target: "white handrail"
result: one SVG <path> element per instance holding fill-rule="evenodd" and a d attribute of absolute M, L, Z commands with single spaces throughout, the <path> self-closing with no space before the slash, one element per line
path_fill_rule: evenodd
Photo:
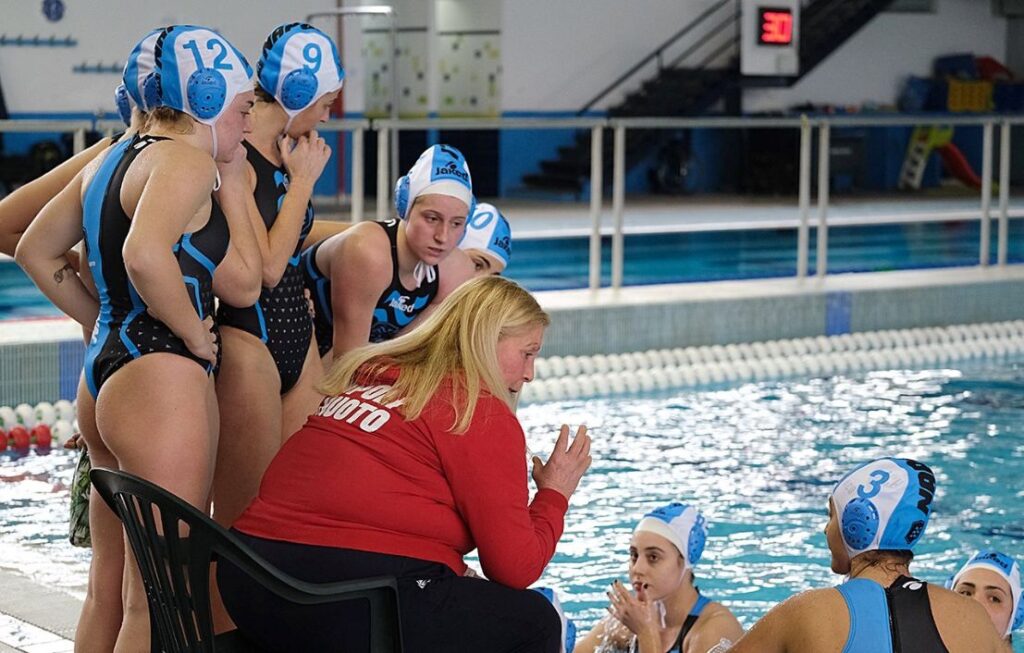
<path fill-rule="evenodd" d="M 816 236 L 817 244 L 816 277 L 822 278 L 827 274 L 828 254 L 828 228 L 827 219 L 830 185 L 830 125 L 826 123 L 820 126 L 819 131 L 818 180 L 818 227 Z"/>
<path fill-rule="evenodd" d="M 352 208 L 353 220 L 363 219 L 364 131 L 371 128 L 378 133 L 377 219 L 384 220 L 390 203 L 392 152 L 400 130 L 591 129 L 590 258 L 589 287 L 600 287 L 601 237 L 608 230 L 601 227 L 603 173 L 602 129 L 611 128 L 614 132 L 612 256 L 612 287 L 621 287 L 624 267 L 624 234 L 722 230 L 749 228 L 789 227 L 791 223 L 736 224 L 725 226 L 687 225 L 624 227 L 625 144 L 629 129 L 679 129 L 696 128 L 729 129 L 787 128 L 800 129 L 799 200 L 797 211 L 797 278 L 807 277 L 809 238 L 811 228 L 817 231 L 818 249 L 817 275 L 827 274 L 828 225 L 881 224 L 979 219 L 979 265 L 988 266 L 990 248 L 993 127 L 1000 123 L 998 238 L 997 260 L 1000 267 L 1007 264 L 1008 220 L 1023 215 L 1009 206 L 1010 126 L 1024 124 L 1024 115 L 859 115 L 752 118 L 742 117 L 648 118 L 495 118 L 485 119 L 451 118 L 400 120 L 332 120 L 320 126 L 321 131 L 353 131 L 353 179 Z M 980 211 L 962 211 L 852 216 L 829 219 L 829 138 L 831 127 L 917 126 L 923 124 L 983 126 L 983 161 Z M 120 123 L 107 120 L 0 120 L 0 132 L 75 132 L 75 151 L 84 147 L 85 129 L 118 130 Z M 812 132 L 819 129 L 818 224 L 809 224 Z M 573 235 L 559 232 L 552 237 Z"/>
<path fill-rule="evenodd" d="M 1004 120 L 1001 125 L 1000 134 L 1001 138 L 1000 145 L 1000 167 L 998 235 L 997 264 L 1000 268 L 1007 264 L 1009 202 L 1010 176 L 1011 124 Z"/>
<path fill-rule="evenodd" d="M 983 147 L 981 193 L 980 240 L 979 262 L 982 267 L 988 267 L 990 262 L 991 219 L 990 217 L 991 197 L 992 171 L 993 123 L 987 121 L 983 127 Z"/>
<path fill-rule="evenodd" d="M 810 178 L 811 150 L 813 134 L 810 122 L 804 115 L 801 120 L 800 131 L 799 190 L 799 216 L 797 258 L 797 278 L 802 279 L 807 278 L 808 268 L 810 193 Z"/>
<path fill-rule="evenodd" d="M 624 188 L 626 129 L 624 125 L 617 125 L 614 129 L 613 170 L 613 204 L 612 208 L 613 218 L 613 225 L 611 261 L 611 286 L 616 289 L 621 288 L 623 282 L 624 250 L 623 220 L 625 192 Z"/>
<path fill-rule="evenodd" d="M 591 186 L 590 213 L 592 227 L 589 245 L 589 289 L 594 290 L 600 289 L 601 262 L 601 219 L 603 176 L 603 163 L 602 159 L 603 147 L 603 126 L 594 126 L 591 130 L 591 171 L 590 182 Z"/>

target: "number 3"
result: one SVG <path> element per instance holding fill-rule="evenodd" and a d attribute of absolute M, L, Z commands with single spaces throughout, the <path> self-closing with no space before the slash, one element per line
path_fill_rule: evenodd
<path fill-rule="evenodd" d="M 858 488 L 858 497 L 865 499 L 869 499 L 879 494 L 881 487 L 890 479 L 890 474 L 883 470 L 876 470 L 871 473 L 872 480 L 870 490 L 866 490 L 862 484 Z"/>

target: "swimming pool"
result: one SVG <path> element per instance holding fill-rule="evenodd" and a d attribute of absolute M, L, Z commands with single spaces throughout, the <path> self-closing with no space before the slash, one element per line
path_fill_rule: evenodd
<path fill-rule="evenodd" d="M 1018 508 L 1024 493 L 1024 365 L 1020 360 L 923 371 L 893 371 L 812 380 L 758 383 L 713 390 L 659 393 L 632 397 L 528 405 L 519 411 L 533 451 L 547 452 L 559 422 L 589 424 L 593 438 L 594 466 L 573 498 L 564 534 L 554 560 L 540 583 L 557 588 L 568 614 L 585 630 L 604 613 L 604 591 L 613 578 L 624 578 L 629 533 L 636 520 L 652 506 L 672 500 L 690 501 L 702 507 L 711 524 L 709 543 L 696 572 L 701 591 L 727 604 L 747 627 L 770 606 L 799 590 L 838 582 L 829 570 L 823 534 L 827 495 L 836 478 L 856 463 L 884 455 L 904 455 L 925 461 L 934 468 L 939 483 L 934 516 L 912 569 L 926 580 L 940 582 L 976 549 L 988 544 L 1024 557 L 1024 528 Z M 48 456 L 0 454 L 0 476 L 29 471 L 41 479 L 0 485 L 0 566 L 15 568 L 46 583 L 81 594 L 85 585 L 87 553 L 66 545 L 66 504 L 73 457 L 57 450 Z"/>
<path fill-rule="evenodd" d="M 633 285 L 795 276 L 796 270 L 796 231 L 792 229 L 750 230 L 628 235 L 625 240 L 624 284 Z M 829 232 L 829 271 L 833 273 L 896 270 L 977 265 L 979 228 L 976 221 L 833 227 Z M 533 291 L 558 290 L 588 286 L 589 243 L 586 238 L 522 238 L 515 241 L 515 253 L 506 274 Z M 0 260 L 0 319 L 59 315 L 60 314 L 11 260 Z M 1009 223 L 1008 259 L 1011 263 L 1024 262 L 1024 220 L 1014 220 Z M 603 241 L 603 284 L 610 284 L 610 237 Z M 809 269 L 814 275 L 816 246 L 812 230 Z M 994 262 L 997 238 L 993 227 L 992 257 Z"/>
<path fill-rule="evenodd" d="M 939 486 L 934 516 L 912 569 L 925 580 L 941 582 L 977 549 L 988 544 L 1024 557 L 1024 528 L 1018 507 L 1024 495 L 1024 367 L 1019 362 L 925 371 L 894 371 L 807 381 L 752 384 L 720 390 L 643 396 L 631 399 L 579 401 L 525 406 L 520 412 L 533 451 L 548 451 L 559 422 L 588 423 L 593 438 L 594 464 L 571 503 L 567 525 L 556 556 L 541 582 L 557 588 L 568 614 L 585 628 L 604 615 L 605 591 L 612 579 L 625 579 L 629 535 L 638 518 L 652 507 L 675 499 L 700 505 L 711 523 L 710 538 L 696 573 L 701 591 L 727 604 L 747 627 L 774 604 L 799 590 L 835 584 L 823 535 L 827 495 L 840 475 L 856 464 L 885 455 L 902 455 L 925 461 L 935 470 Z"/>

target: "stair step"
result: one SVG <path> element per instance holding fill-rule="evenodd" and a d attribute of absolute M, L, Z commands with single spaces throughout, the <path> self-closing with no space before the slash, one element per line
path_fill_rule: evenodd
<path fill-rule="evenodd" d="M 577 193 L 581 191 L 582 185 L 579 180 L 575 178 L 571 179 L 548 175 L 532 174 L 523 176 L 523 181 L 527 186 L 535 188 L 542 188 L 558 190 L 565 190 Z"/>
<path fill-rule="evenodd" d="M 541 170 L 545 175 L 549 175 L 569 177 L 584 177 L 589 176 L 590 170 L 590 165 L 589 161 L 583 162 L 560 160 L 543 160 L 540 164 Z"/>

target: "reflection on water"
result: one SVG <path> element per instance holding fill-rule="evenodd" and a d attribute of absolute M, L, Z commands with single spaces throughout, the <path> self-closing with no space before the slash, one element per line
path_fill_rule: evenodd
<path fill-rule="evenodd" d="M 751 384 L 717 390 L 531 405 L 519 410 L 532 451 L 547 453 L 561 422 L 588 424 L 593 440 L 594 465 L 574 497 L 557 555 L 541 583 L 557 588 L 568 614 L 586 629 L 604 612 L 606 586 L 615 578 L 625 578 L 626 553 L 631 526 L 649 508 L 675 499 L 698 504 L 711 522 L 709 544 L 696 570 L 699 586 L 708 595 L 727 604 L 747 627 L 770 606 L 797 591 L 838 582 L 830 572 L 823 534 L 828 490 L 844 471 L 869 459 L 886 455 L 914 457 L 932 465 L 939 484 L 933 517 L 913 568 L 925 580 L 942 581 L 976 549 L 990 545 L 1024 558 L 1024 524 L 1020 509 L 1024 495 L 1024 366 L 1006 363 L 955 370 L 891 371 L 856 377 Z M 0 453 L 0 478 L 28 474 L 27 480 L 0 483 L 0 567 L 16 569 L 49 585 L 83 594 L 89 554 L 67 544 L 67 491 L 74 463 L 74 455 L 56 450 L 48 455 Z"/>
<path fill-rule="evenodd" d="M 61 589 L 84 599 L 89 563 L 89 550 L 72 547 L 68 542 L 69 488 L 78 454 L 58 449 L 37 451 L 33 449 L 26 454 L 9 451 L 0 453 L 0 568 L 18 571 L 47 586 Z"/>
<path fill-rule="evenodd" d="M 649 508 L 675 499 L 702 507 L 711 524 L 709 542 L 696 572 L 699 586 L 709 596 L 727 603 L 747 627 L 773 604 L 802 589 L 835 584 L 840 580 L 830 572 L 824 538 L 828 493 L 839 476 L 854 465 L 882 455 L 917 458 L 933 466 L 939 486 L 933 517 L 912 569 L 926 580 L 942 581 L 976 549 L 989 544 L 1024 557 L 1024 525 L 1019 509 L 1024 492 L 1024 375 L 1018 363 L 950 370 L 880 372 L 861 377 L 753 384 L 720 390 L 531 405 L 519 410 L 532 450 L 548 452 L 559 423 L 586 423 L 592 428 L 594 465 L 571 502 L 565 533 L 543 582 L 558 589 L 567 612 L 587 628 L 604 613 L 606 587 L 615 578 L 625 579 L 628 541 L 632 526 Z"/>

